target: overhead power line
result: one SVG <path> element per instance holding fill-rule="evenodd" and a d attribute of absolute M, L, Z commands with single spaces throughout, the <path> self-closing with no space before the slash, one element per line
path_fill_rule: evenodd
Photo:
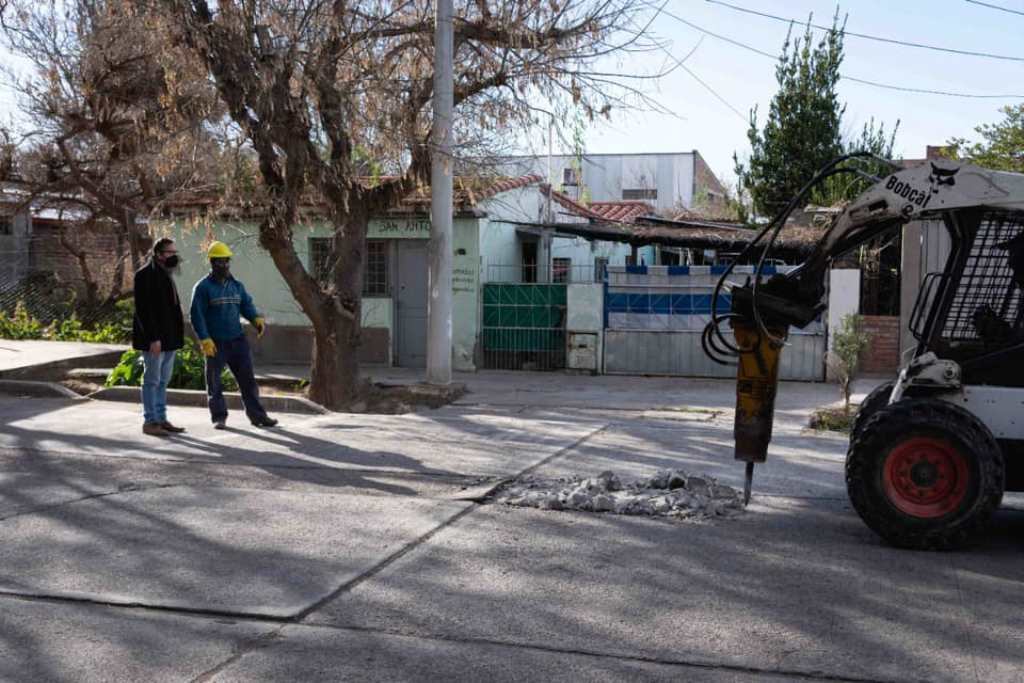
<path fill-rule="evenodd" d="M 895 39 L 854 32 L 844 29 L 843 35 L 890 44 L 962 55 L 987 58 L 1008 61 L 1024 62 L 1024 57 L 958 49 Z M 740 12 L 774 20 L 788 24 L 809 25 L 819 30 L 831 31 L 832 27 L 825 26 L 784 17 L 739 6 L 720 0 L 705 0 L 709 3 L 722 6 Z"/>
<path fill-rule="evenodd" d="M 1009 13 L 1024 16 L 1024 11 L 1015 10 L 1010 8 L 992 4 L 978 0 L 966 0 L 966 2 Z"/>
<path fill-rule="evenodd" d="M 880 83 L 863 79 L 841 75 L 841 79 L 880 88 L 891 90 L 913 93 L 937 95 L 951 97 L 974 99 L 1024 99 L 1024 94 L 975 94 L 947 91 L 917 88 Z"/>
<path fill-rule="evenodd" d="M 713 95 L 717 99 L 739 117 L 743 122 L 749 122 L 749 119 L 742 114 L 737 108 L 730 103 L 713 88 L 689 68 L 681 64 L 680 66 L 695 80 Z"/>
<path fill-rule="evenodd" d="M 660 46 L 662 50 L 673 62 L 701 85 L 717 99 L 739 117 L 742 121 L 748 121 L 739 110 L 689 68 L 685 63 L 696 51 L 703 40 L 704 36 L 702 36 L 699 42 L 691 49 L 689 53 L 682 58 L 678 58 L 662 45 Z"/>
<path fill-rule="evenodd" d="M 1024 99 L 1024 94 L 979 94 L 909 87 L 883 83 L 840 74 L 841 79 L 883 89 L 913 93 L 972 99 Z M 778 56 L 726 36 L 710 31 L 667 10 L 661 10 L 662 13 L 704 34 L 718 39 L 756 54 L 777 61 Z"/>

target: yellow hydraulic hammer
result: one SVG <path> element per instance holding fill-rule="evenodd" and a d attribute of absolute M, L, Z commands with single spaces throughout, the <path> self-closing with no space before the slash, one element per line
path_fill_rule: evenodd
<path fill-rule="evenodd" d="M 749 503 L 751 492 L 754 464 L 766 462 L 768 444 L 771 440 L 775 398 L 777 389 L 779 360 L 788 329 L 767 329 L 768 335 L 761 331 L 753 320 L 743 317 L 732 319 L 731 324 L 740 353 L 737 374 L 737 397 L 734 427 L 735 459 L 746 462 L 744 493 L 744 503 Z"/>

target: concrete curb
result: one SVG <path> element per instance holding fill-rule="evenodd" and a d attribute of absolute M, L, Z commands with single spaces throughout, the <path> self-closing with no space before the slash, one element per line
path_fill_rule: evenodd
<path fill-rule="evenodd" d="M 0 393 L 15 396 L 26 396 L 38 398 L 62 398 L 72 400 L 87 400 L 86 398 L 57 383 L 49 382 L 20 380 L 0 379 Z"/>
<path fill-rule="evenodd" d="M 329 410 L 305 398 L 285 396 L 268 395 L 260 397 L 261 403 L 268 412 L 299 413 L 318 415 L 330 414 Z M 139 387 L 129 386 L 115 386 L 101 389 L 89 395 L 90 399 L 108 401 L 137 403 L 141 401 Z M 199 407 L 207 407 L 207 395 L 205 391 L 195 390 L 167 389 L 167 401 L 169 405 Z M 230 410 L 242 410 L 243 406 L 240 394 L 236 392 L 225 392 L 224 396 Z"/>

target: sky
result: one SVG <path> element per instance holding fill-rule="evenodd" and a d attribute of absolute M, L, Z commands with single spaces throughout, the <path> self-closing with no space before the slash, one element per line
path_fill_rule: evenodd
<path fill-rule="evenodd" d="M 1004 12 L 964 0 L 848 0 L 839 7 L 848 17 L 846 30 L 899 40 L 1018 57 L 1017 61 L 954 54 L 876 42 L 847 35 L 843 74 L 896 86 L 983 95 L 1019 94 L 1018 98 L 974 99 L 891 91 L 849 81 L 840 81 L 839 92 L 847 107 L 843 127 L 854 133 L 873 117 L 890 127 L 899 121 L 895 152 L 898 157 L 923 158 L 926 146 L 943 144 L 953 137 L 977 138 L 974 127 L 999 120 L 1001 106 L 1024 102 L 1024 15 Z M 734 181 L 732 155 L 749 155 L 747 136 L 749 110 L 757 105 L 761 123 L 777 86 L 774 75 L 777 60 L 753 53 L 685 25 L 667 14 L 657 15 L 651 30 L 677 60 L 695 49 L 684 65 L 729 104 L 724 104 L 692 76 L 679 68 L 647 88 L 647 93 L 676 115 L 615 111 L 610 122 L 596 121 L 586 130 L 586 150 L 591 153 L 630 153 L 699 151 L 721 180 Z M 666 0 L 665 10 L 706 30 L 777 56 L 789 27 L 784 23 L 743 13 L 705 0 Z M 812 12 L 816 23 L 829 24 L 837 5 L 827 0 L 722 0 L 750 9 L 804 21 Z M 645 56 L 613 59 L 605 65 L 625 73 L 653 73 L 675 63 L 665 51 L 657 51 Z M 12 107 L 12 92 L 0 89 L 0 115 L 6 118 Z M 1023 13 L 1024 0 L 984 0 Z M 527 151 L 546 150 L 546 141 Z"/>
<path fill-rule="evenodd" d="M 837 89 L 846 107 L 844 127 L 856 132 L 873 117 L 890 127 L 900 121 L 894 153 L 905 158 L 923 158 L 926 145 L 939 145 L 956 136 L 976 140 L 975 126 L 1001 120 L 1000 107 L 1024 102 L 1024 15 L 999 11 L 963 0 L 849 0 L 839 7 L 848 17 L 846 30 L 909 42 L 1017 57 L 1023 61 L 999 60 L 881 43 L 847 35 L 842 73 L 852 77 L 903 87 L 986 95 L 1021 94 L 1020 98 L 972 99 L 892 91 L 843 80 Z M 757 105 L 762 123 L 777 85 L 774 71 L 777 62 L 707 35 L 664 14 L 654 20 L 653 31 L 678 60 L 700 44 L 684 64 L 743 117 L 739 115 L 680 68 L 663 79 L 649 93 L 679 117 L 652 113 L 618 113 L 609 124 L 594 124 L 585 135 L 588 153 L 671 152 L 698 150 L 721 180 L 734 181 L 732 154 L 749 155 L 747 113 Z M 668 0 L 665 9 L 701 28 L 775 55 L 780 53 L 788 28 L 785 23 L 746 14 L 703 0 Z M 728 0 L 730 4 L 803 21 L 813 12 L 815 24 L 829 25 L 836 8 L 835 2 L 812 0 Z M 651 70 L 672 62 L 663 51 L 621 66 Z M 1023 0 L 985 0 L 1023 13 Z"/>

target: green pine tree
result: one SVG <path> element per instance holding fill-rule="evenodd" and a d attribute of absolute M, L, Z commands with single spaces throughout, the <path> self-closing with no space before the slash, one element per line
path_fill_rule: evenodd
<path fill-rule="evenodd" d="M 763 130 L 759 128 L 756 108 L 752 111 L 748 137 L 753 151 L 745 165 L 734 154 L 735 168 L 741 190 L 750 196 L 755 214 L 762 216 L 772 215 L 782 209 L 819 168 L 843 152 L 841 121 L 846 106 L 840 104 L 836 90 L 843 53 L 844 22 L 840 26 L 838 9 L 831 28 L 815 46 L 809 23 L 802 38 L 793 39 L 788 34 L 775 72 L 779 88 L 771 103 Z"/>

